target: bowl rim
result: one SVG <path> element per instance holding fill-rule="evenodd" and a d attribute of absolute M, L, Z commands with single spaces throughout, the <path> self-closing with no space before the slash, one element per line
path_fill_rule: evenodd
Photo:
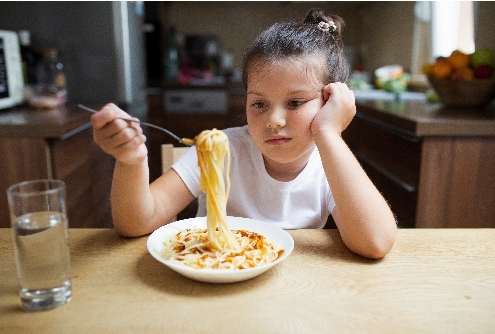
<path fill-rule="evenodd" d="M 167 224 L 159 228 L 149 235 L 147 242 L 147 250 L 156 260 L 182 275 L 191 279 L 204 282 L 215 283 L 228 283 L 242 281 L 258 276 L 286 259 L 294 251 L 294 241 L 291 235 L 286 231 L 275 225 L 259 220 L 248 218 L 231 216 L 227 216 L 227 222 L 231 230 L 238 229 L 244 229 L 263 234 L 266 238 L 272 242 L 279 242 L 284 250 L 284 254 L 274 261 L 257 267 L 238 270 L 203 268 L 201 269 L 189 267 L 185 265 L 164 259 L 160 253 L 162 249 L 157 249 L 157 245 L 163 243 L 163 238 L 170 235 L 178 233 L 179 229 L 190 228 L 206 228 L 206 217 L 197 217 L 180 220 Z M 278 236 L 279 240 L 273 240 L 274 235 Z"/>

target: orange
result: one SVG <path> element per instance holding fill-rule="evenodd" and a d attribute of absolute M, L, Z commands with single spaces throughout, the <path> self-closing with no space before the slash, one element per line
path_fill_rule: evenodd
<path fill-rule="evenodd" d="M 471 59 L 470 55 L 464 53 L 458 50 L 454 50 L 451 54 L 447 59 L 447 61 L 451 64 L 454 69 L 458 69 L 470 67 Z"/>
<path fill-rule="evenodd" d="M 451 74 L 453 70 L 451 63 L 444 59 L 437 59 L 433 66 L 431 75 L 435 78 L 442 79 L 448 78 Z"/>

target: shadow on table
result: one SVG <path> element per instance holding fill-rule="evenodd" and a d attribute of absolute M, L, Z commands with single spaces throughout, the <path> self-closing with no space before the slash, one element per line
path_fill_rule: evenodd
<path fill-rule="evenodd" d="M 321 234 L 321 230 L 308 233 L 301 233 L 295 232 L 293 236 L 295 243 L 294 251 L 285 261 L 257 277 L 241 282 L 225 284 L 205 283 L 192 280 L 181 275 L 170 269 L 155 259 L 148 253 L 142 255 L 138 260 L 135 270 L 136 275 L 146 284 L 151 287 L 162 292 L 179 295 L 204 297 L 231 294 L 238 294 L 265 286 L 269 284 L 276 284 L 277 277 L 274 273 L 279 265 L 284 265 L 292 260 L 296 262 L 309 258 L 314 258 L 315 262 L 320 258 L 326 257 L 336 262 L 344 262 L 365 265 L 374 265 L 382 260 L 371 260 L 358 255 L 349 250 L 344 244 L 338 231 L 330 229 Z M 323 261 L 326 265 L 329 261 Z"/>
<path fill-rule="evenodd" d="M 144 283 L 153 288 L 162 292 L 179 295 L 190 296 L 204 297 L 232 294 L 238 294 L 269 283 L 271 275 L 269 274 L 270 270 L 256 277 L 249 280 L 235 283 L 206 283 L 193 280 L 185 277 L 175 272 L 153 258 L 150 254 L 146 253 L 141 256 L 138 261 L 135 270 L 136 274 Z"/>
<path fill-rule="evenodd" d="M 0 308 L 0 314 L 13 314 L 17 313 L 22 314 L 27 314 L 28 312 L 23 309 L 20 304 L 20 301 L 17 301 L 17 304 L 6 305 L 6 306 Z M 16 293 L 16 297 L 18 296 Z"/>
<path fill-rule="evenodd" d="M 295 245 L 294 250 L 294 254 L 302 253 L 307 257 L 312 257 L 317 258 L 326 257 L 336 262 L 344 262 L 368 265 L 374 265 L 382 260 L 374 260 L 363 257 L 352 252 L 344 243 L 338 230 L 334 229 L 324 229 L 324 234 L 319 230 L 310 231 L 311 233 L 307 231 L 303 234 L 296 231 L 293 235 Z"/>
<path fill-rule="evenodd" d="M 135 243 L 136 247 L 141 247 L 140 238 L 127 238 L 119 236 L 113 229 L 103 230 L 105 229 L 95 229 L 88 232 L 88 234 L 83 237 L 76 238 L 70 237 L 69 243 L 70 243 L 71 254 L 82 254 L 82 256 L 71 256 L 71 264 L 77 262 L 81 257 L 86 259 L 91 256 L 100 256 L 103 252 L 107 254 L 114 249 L 118 249 L 124 247 L 129 247 L 129 243 Z"/>

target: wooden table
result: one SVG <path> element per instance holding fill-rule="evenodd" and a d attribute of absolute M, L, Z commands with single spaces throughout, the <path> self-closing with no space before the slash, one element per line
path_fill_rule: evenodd
<path fill-rule="evenodd" d="M 19 307 L 10 228 L 2 228 L 0 234 L 0 333 L 256 333 L 493 333 L 495 329 L 495 229 L 400 229 L 393 249 L 384 259 L 377 261 L 368 260 L 351 253 L 343 244 L 337 230 L 289 230 L 295 241 L 295 249 L 288 259 L 257 278 L 244 282 L 222 285 L 201 283 L 187 279 L 172 271 L 149 255 L 146 248 L 147 237 L 129 239 L 118 237 L 112 229 L 70 229 L 72 260 L 73 298 L 70 303 L 54 310 L 37 313 L 27 313 Z"/>

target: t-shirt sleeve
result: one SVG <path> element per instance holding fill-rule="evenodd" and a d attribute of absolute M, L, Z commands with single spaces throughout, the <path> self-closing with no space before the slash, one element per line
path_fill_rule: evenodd
<path fill-rule="evenodd" d="M 191 193 L 197 198 L 201 192 L 200 187 L 199 189 L 200 170 L 198 166 L 198 162 L 196 148 L 195 146 L 192 146 L 186 153 L 173 164 L 171 168 L 175 170 L 181 178 Z"/>
<path fill-rule="evenodd" d="M 330 213 L 331 214 L 332 214 L 334 209 L 335 209 L 336 205 L 334 197 L 332 192 L 330 192 L 329 197 L 329 199 L 327 203 L 327 208 Z"/>

